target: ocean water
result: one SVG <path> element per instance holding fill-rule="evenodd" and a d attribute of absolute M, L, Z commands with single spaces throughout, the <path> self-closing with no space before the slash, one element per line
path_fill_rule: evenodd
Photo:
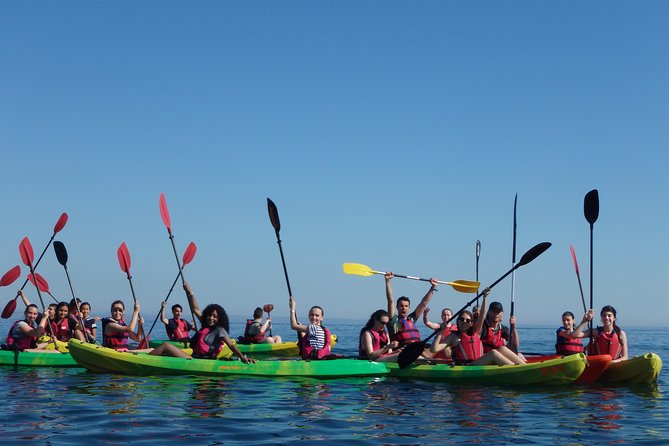
<path fill-rule="evenodd" d="M 591 445 L 620 443 L 669 444 L 669 404 L 666 397 L 667 373 L 661 374 L 657 385 L 635 387 L 594 385 L 531 388 L 464 385 L 415 381 L 402 381 L 391 378 L 325 380 L 301 379 L 170 377 L 136 377 L 89 373 L 82 369 L 39 369 L 0 367 L 0 395 L 5 407 L 0 413 L 0 443 L 9 445 L 168 444 L 181 443 L 191 445 L 324 443 L 345 444 L 548 444 Z M 669 329 L 627 329 L 631 356 L 652 350 L 668 360 L 669 350 L 665 341 Z M 554 341 L 554 328 L 521 328 L 522 351 L 551 352 Z M 363 322 L 332 322 L 327 326 L 339 336 L 336 352 L 356 354 L 358 332 Z M 293 338 L 288 325 L 275 323 L 274 333 Z M 242 327 L 237 323 L 231 330 L 234 335 L 241 334 Z M 0 330 L 6 333 L 7 321 L 1 321 Z"/>

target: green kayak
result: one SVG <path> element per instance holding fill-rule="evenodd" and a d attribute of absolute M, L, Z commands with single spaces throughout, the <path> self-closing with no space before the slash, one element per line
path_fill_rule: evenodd
<path fill-rule="evenodd" d="M 659 355 L 652 353 L 646 353 L 646 354 L 618 362 L 611 362 L 599 377 L 598 381 L 606 383 L 629 384 L 651 384 L 657 381 L 662 367 L 662 361 Z"/>
<path fill-rule="evenodd" d="M 42 367 L 80 367 L 69 353 L 62 353 L 52 350 L 41 350 L 21 351 L 17 352 L 8 350 L 0 350 L 0 366 L 19 366 Z"/>
<path fill-rule="evenodd" d="M 134 375 L 213 375 L 222 376 L 233 375 L 329 378 L 383 376 L 388 373 L 387 367 L 382 363 L 353 359 L 339 359 L 314 361 L 292 360 L 259 360 L 254 364 L 245 364 L 235 360 L 214 360 L 168 357 L 117 351 L 71 339 L 69 346 L 71 355 L 76 362 L 90 371 Z"/>
<path fill-rule="evenodd" d="M 575 381 L 581 375 L 587 364 L 586 357 L 582 354 L 521 365 L 456 366 L 447 364 L 432 364 L 412 365 L 402 370 L 396 363 L 386 363 L 392 377 L 459 383 L 468 383 L 502 385 L 559 385 Z"/>

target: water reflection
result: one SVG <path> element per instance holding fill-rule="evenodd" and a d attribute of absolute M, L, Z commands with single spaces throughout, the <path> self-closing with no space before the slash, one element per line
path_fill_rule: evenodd
<path fill-rule="evenodd" d="M 190 417 L 213 418 L 224 418 L 226 410 L 231 406 L 231 399 L 227 391 L 227 380 L 213 379 L 199 381 L 195 383 L 190 393 L 190 397 L 185 404 L 185 415 Z"/>

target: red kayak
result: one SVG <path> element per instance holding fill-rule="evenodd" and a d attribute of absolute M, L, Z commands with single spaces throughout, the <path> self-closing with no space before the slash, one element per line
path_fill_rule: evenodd
<path fill-rule="evenodd" d="M 586 357 L 588 363 L 586 368 L 580 376 L 575 382 L 577 384 L 586 385 L 594 383 L 600 376 L 608 366 L 612 359 L 610 355 L 607 354 L 603 355 L 594 355 Z M 559 358 L 559 355 L 547 355 L 543 356 L 525 356 L 528 363 L 543 361 L 549 359 Z"/>

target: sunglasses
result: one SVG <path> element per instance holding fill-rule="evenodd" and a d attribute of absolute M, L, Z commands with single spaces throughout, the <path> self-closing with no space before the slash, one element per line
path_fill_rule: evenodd
<path fill-rule="evenodd" d="M 388 321 L 378 320 L 376 321 L 382 325 L 387 325 L 388 323 Z"/>
<path fill-rule="evenodd" d="M 117 311 L 123 312 L 125 310 L 122 308 L 118 307 L 114 307 L 113 309 L 112 307 L 112 312 Z"/>
<path fill-rule="evenodd" d="M 467 323 L 471 323 L 472 321 L 472 319 L 468 318 L 459 317 L 458 320 L 460 322 Z"/>

